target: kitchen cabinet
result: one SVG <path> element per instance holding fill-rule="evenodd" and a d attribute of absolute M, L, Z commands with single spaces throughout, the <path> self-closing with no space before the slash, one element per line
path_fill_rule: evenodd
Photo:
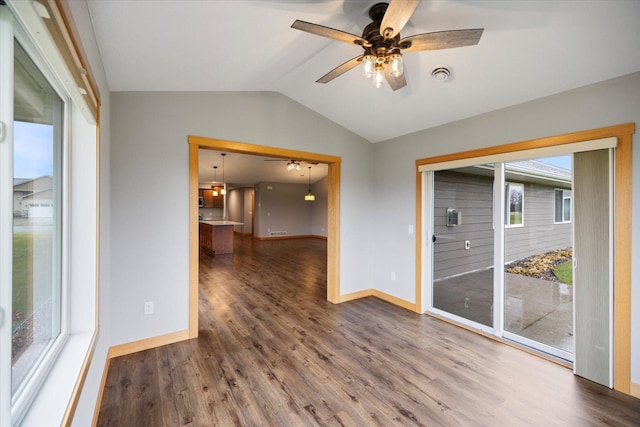
<path fill-rule="evenodd" d="M 200 222 L 199 225 L 199 230 L 200 232 L 199 237 L 200 243 L 200 247 L 209 251 L 215 253 L 213 242 L 213 225 Z"/>
<path fill-rule="evenodd" d="M 233 227 L 237 225 L 243 225 L 243 223 L 221 220 L 204 220 L 199 222 L 200 232 L 200 247 L 215 254 L 229 254 L 233 253 L 233 244 L 234 234 Z"/>
<path fill-rule="evenodd" d="M 208 208 L 218 208 L 222 209 L 224 207 L 224 203 L 223 196 L 219 192 L 218 196 L 213 196 L 213 190 L 209 189 L 199 189 L 199 197 L 203 197 L 203 206 L 201 207 Z"/>

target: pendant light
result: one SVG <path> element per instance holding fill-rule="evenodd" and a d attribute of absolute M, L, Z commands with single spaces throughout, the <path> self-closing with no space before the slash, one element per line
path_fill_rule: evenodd
<path fill-rule="evenodd" d="M 222 170 L 223 176 L 222 183 L 223 181 L 223 186 L 220 193 L 222 194 L 220 195 L 225 195 L 226 193 L 226 184 L 224 176 L 225 168 L 224 169 L 224 164 L 226 153 L 222 153 L 221 155 L 222 157 L 223 163 Z"/>
<path fill-rule="evenodd" d="M 309 166 L 309 187 L 308 192 L 305 196 L 305 201 L 315 201 L 315 194 L 314 196 L 311 192 L 311 166 Z"/>
<path fill-rule="evenodd" d="M 217 182 L 217 166 L 213 166 L 214 170 L 214 181 L 212 185 L 213 195 L 214 197 L 218 196 L 218 192 L 216 187 L 215 185 Z"/>

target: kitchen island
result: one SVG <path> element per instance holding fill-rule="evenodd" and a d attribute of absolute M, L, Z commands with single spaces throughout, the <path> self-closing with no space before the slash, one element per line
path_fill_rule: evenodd
<path fill-rule="evenodd" d="M 199 233 L 200 247 L 210 252 L 217 254 L 228 254 L 233 253 L 233 227 L 237 225 L 244 225 L 243 223 L 225 220 L 199 220 Z"/>

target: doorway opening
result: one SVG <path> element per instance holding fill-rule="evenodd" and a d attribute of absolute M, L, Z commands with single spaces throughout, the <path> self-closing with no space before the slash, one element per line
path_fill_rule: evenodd
<path fill-rule="evenodd" d="M 198 192 L 199 148 L 235 153 L 258 155 L 286 159 L 296 158 L 303 161 L 323 163 L 328 165 L 327 183 L 328 187 L 327 214 L 327 300 L 338 304 L 340 295 L 339 247 L 340 187 L 340 173 L 341 157 L 270 147 L 196 136 L 188 136 L 189 148 L 189 228 L 190 232 L 189 247 L 189 338 L 195 338 L 198 334 L 198 290 L 199 276 L 198 199 Z"/>

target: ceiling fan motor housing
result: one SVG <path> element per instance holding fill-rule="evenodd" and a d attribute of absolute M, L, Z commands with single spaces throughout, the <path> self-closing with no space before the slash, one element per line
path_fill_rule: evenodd
<path fill-rule="evenodd" d="M 389 3 L 378 3 L 369 8 L 369 17 L 374 21 L 366 26 L 362 34 L 362 38 L 366 39 L 369 42 L 370 46 L 362 46 L 365 50 L 365 55 L 373 55 L 379 58 L 383 58 L 388 54 L 395 50 L 393 53 L 400 53 L 398 46 L 400 35 L 399 33 L 395 36 L 391 38 L 385 38 L 381 35 L 380 30 L 381 23 L 387 9 Z"/>
<path fill-rule="evenodd" d="M 372 6 L 369 10 L 369 16 L 371 20 L 376 21 L 381 21 L 383 18 L 385 14 L 388 7 L 388 3 L 380 2 L 382 3 L 377 3 Z"/>

